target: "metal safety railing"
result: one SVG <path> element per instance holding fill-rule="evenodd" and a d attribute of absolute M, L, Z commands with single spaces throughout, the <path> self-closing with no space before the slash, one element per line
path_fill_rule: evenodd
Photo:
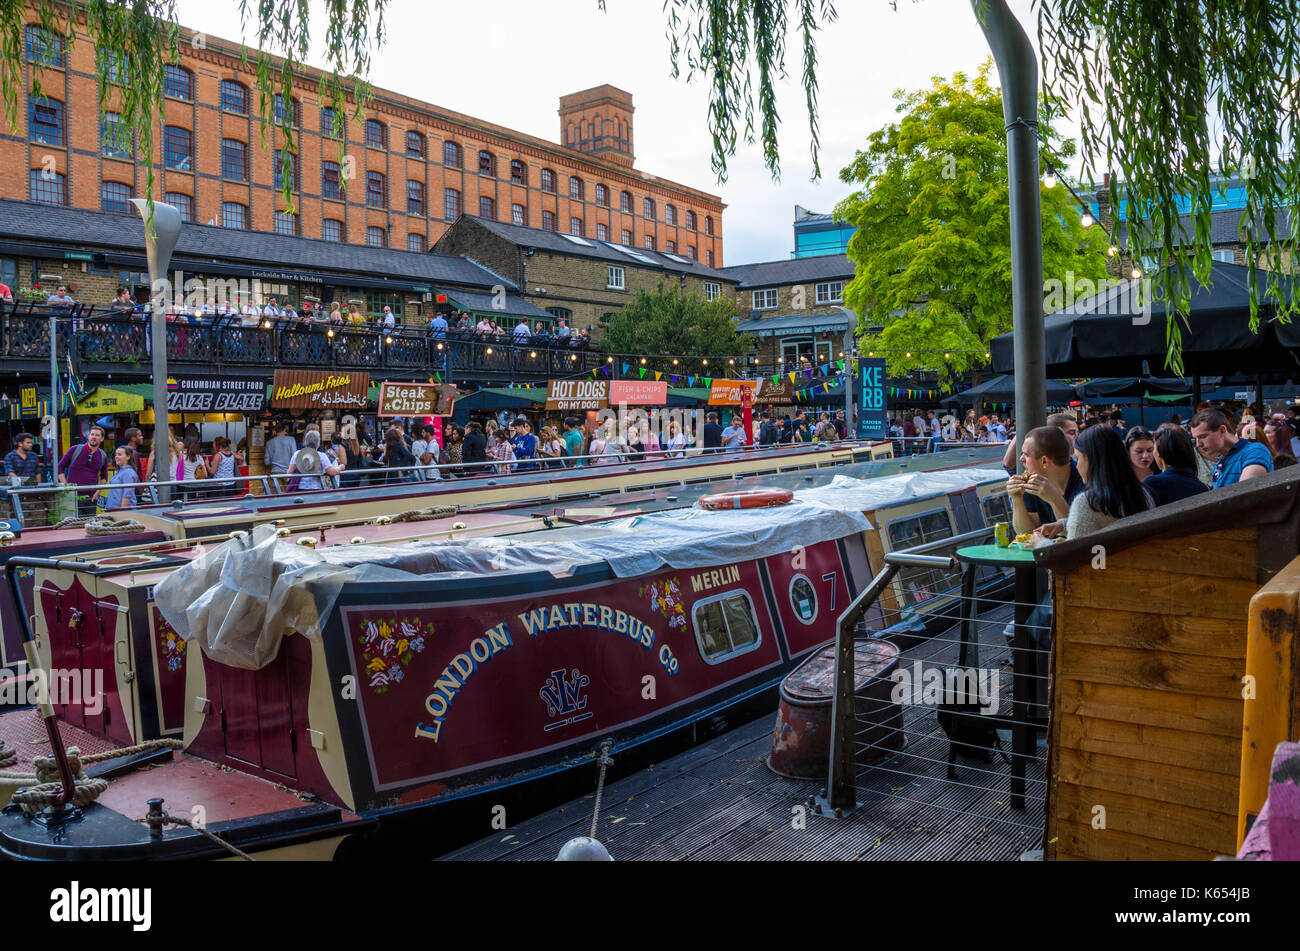
<path fill-rule="evenodd" d="M 1035 736 L 1046 728 L 1051 601 L 1039 600 L 1033 588 L 1034 568 L 1016 570 L 1015 595 L 1008 598 L 1006 574 L 985 575 L 982 591 L 977 583 L 983 570 L 976 565 L 961 566 L 954 553 L 935 554 L 941 548 L 988 543 L 993 528 L 986 528 L 885 555 L 885 565 L 840 616 L 835 645 L 835 670 L 827 785 L 810 804 L 821 815 L 842 819 L 872 800 L 894 800 L 988 823 L 997 823 L 1029 849 L 1036 847 L 1042 836 L 1041 810 L 1046 786 L 1046 755 L 1037 748 Z M 899 646 L 897 665 L 862 680 L 855 658 L 861 620 L 889 588 L 901 568 L 910 566 L 962 573 L 959 593 L 947 593 L 922 614 L 926 633 L 918 636 L 912 624 L 906 634 L 877 633 Z M 862 704 L 864 694 L 877 699 L 887 690 L 891 704 Z M 1010 749 L 1004 748 L 1001 733 L 1010 732 Z"/>
<path fill-rule="evenodd" d="M 601 454 L 502 460 L 491 459 L 457 463 L 433 463 L 391 467 L 368 463 L 341 470 L 333 476 L 321 473 L 270 473 L 222 476 L 187 480 L 150 480 L 125 483 L 99 483 L 94 485 L 50 484 L 6 486 L 2 490 L 15 522 L 25 528 L 34 501 L 43 503 L 47 514 L 58 514 L 57 500 L 64 499 L 63 514 L 69 517 L 77 515 L 75 499 L 80 498 L 84 514 L 91 514 L 87 499 L 94 494 L 102 501 L 112 489 L 133 489 L 137 505 L 103 512 L 125 518 L 136 508 L 239 498 L 258 486 L 263 496 L 289 496 L 310 498 L 312 494 L 382 485 L 434 484 L 444 480 L 527 476 L 568 471 L 571 475 L 594 474 L 594 470 L 613 472 L 616 466 L 635 473 L 637 464 L 650 463 L 680 463 L 686 461 L 719 461 L 736 455 L 764 453 L 778 463 L 782 457 L 816 451 L 863 449 L 871 444 L 856 440 L 775 446 L 742 446 L 731 449 L 706 448 L 693 445 L 673 450 L 621 451 Z M 319 481 L 323 478 L 330 483 L 289 489 L 291 479 Z M 844 460 L 828 458 L 825 464 Z M 801 464 L 822 465 L 814 461 Z"/>

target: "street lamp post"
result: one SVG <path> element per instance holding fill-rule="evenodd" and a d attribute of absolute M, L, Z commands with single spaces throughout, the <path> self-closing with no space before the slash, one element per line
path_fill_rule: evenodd
<path fill-rule="evenodd" d="M 168 466 L 170 447 L 167 394 L 166 312 L 170 286 L 167 275 L 170 259 L 180 236 L 181 218 L 178 209 L 171 205 L 155 202 L 153 206 L 154 228 L 152 235 L 149 230 L 147 202 L 143 199 L 130 199 L 145 221 L 145 244 L 151 284 L 151 335 L 154 402 L 154 433 L 155 473 L 159 466 Z M 169 493 L 164 488 L 160 493 L 160 501 L 166 501 Z"/>

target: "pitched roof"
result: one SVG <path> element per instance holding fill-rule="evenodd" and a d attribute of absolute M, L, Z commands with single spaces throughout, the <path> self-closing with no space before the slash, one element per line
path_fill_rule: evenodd
<path fill-rule="evenodd" d="M 721 270 L 724 275 L 739 282 L 738 289 L 745 289 L 804 283 L 833 279 L 851 280 L 855 273 L 855 267 L 846 254 L 807 257 L 726 267 Z"/>
<path fill-rule="evenodd" d="M 737 332 L 753 333 L 759 338 L 797 333 L 816 333 L 824 331 L 845 331 L 851 326 L 856 326 L 857 316 L 844 308 L 839 308 L 839 313 L 807 313 L 779 316 L 742 319 L 737 322 Z"/>
<path fill-rule="evenodd" d="M 1248 231 L 1254 230 L 1257 240 L 1264 241 L 1266 233 L 1261 216 L 1256 216 L 1253 226 L 1245 216 L 1245 209 L 1239 208 L 1212 209 L 1210 216 L 1210 242 L 1215 245 L 1244 243 L 1246 239 L 1239 232 L 1239 227 L 1245 222 Z M 1192 216 L 1184 215 L 1179 217 L 1181 226 L 1188 237 L 1183 237 L 1175 231 L 1174 240 L 1180 246 L 1191 242 L 1196 234 Z M 1284 238 L 1289 233 L 1291 225 L 1290 209 L 1278 207 L 1275 229 L 1280 238 Z M 1118 222 L 1116 241 L 1121 248 L 1128 248 L 1129 221 L 1125 219 Z"/>
<path fill-rule="evenodd" d="M 595 258 L 626 266 L 649 268 L 676 273 L 684 272 L 701 277 L 719 280 L 734 280 L 723 270 L 713 269 L 684 255 L 670 255 L 666 253 L 634 248 L 592 238 L 574 236 L 555 231 L 521 226 L 466 214 L 461 220 L 471 221 L 519 247 L 534 247 L 556 253 Z"/>
<path fill-rule="evenodd" d="M 514 290 L 516 285 L 476 263 L 458 256 L 371 247 L 263 232 L 184 223 L 175 253 L 178 257 L 214 259 L 270 267 L 293 267 L 353 274 L 371 274 L 441 283 L 489 287 L 500 284 Z M 144 250 L 144 220 L 139 216 L 90 211 L 40 203 L 0 199 L 0 234 L 12 238 L 70 243 L 90 248 L 114 248 L 140 253 Z"/>

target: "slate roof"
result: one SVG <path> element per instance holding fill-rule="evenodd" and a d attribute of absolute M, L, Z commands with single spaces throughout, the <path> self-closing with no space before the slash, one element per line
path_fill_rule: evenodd
<path fill-rule="evenodd" d="M 770 317 L 750 318 L 739 320 L 736 327 L 739 332 L 753 333 L 760 338 L 772 336 L 781 336 L 797 333 L 815 333 L 825 331 L 845 331 L 851 325 L 856 326 L 857 316 L 841 307 L 839 313 L 807 313 Z"/>
<path fill-rule="evenodd" d="M 738 290 L 798 284 L 837 279 L 848 281 L 854 277 L 855 269 L 853 262 L 844 254 L 824 255 L 726 267 L 721 270 L 724 275 L 738 282 Z"/>
<path fill-rule="evenodd" d="M 476 216 L 466 215 L 459 219 L 472 221 L 517 246 L 532 247 L 552 252 L 595 258 L 626 266 L 649 268 L 675 273 L 683 272 L 719 281 L 733 281 L 726 271 L 710 268 L 684 254 L 671 257 L 665 253 L 636 248 L 626 248 L 621 245 L 588 237 L 579 238 L 556 231 L 519 226 Z"/>
<path fill-rule="evenodd" d="M 1240 208 L 1212 209 L 1210 232 L 1212 245 L 1220 245 L 1242 243 L 1246 239 L 1237 232 L 1246 210 Z M 1275 229 L 1277 234 L 1283 238 L 1289 233 L 1291 221 L 1289 209 L 1278 208 Z M 1180 222 L 1188 237 L 1175 236 L 1176 243 L 1180 245 L 1190 243 L 1194 238 L 1195 230 L 1191 216 L 1180 216 Z M 1126 218 L 1118 223 L 1117 243 L 1122 249 L 1127 247 L 1129 226 Z M 1266 233 L 1261 219 L 1257 219 L 1254 231 L 1262 241 Z"/>
<path fill-rule="evenodd" d="M 493 307 L 495 295 L 490 292 L 476 292 L 439 287 L 438 292 L 446 293 L 450 300 L 467 311 L 490 313 L 503 313 L 511 316 L 543 319 L 548 321 L 554 319 L 554 315 L 536 306 L 518 295 L 509 293 L 505 295 L 505 308 Z"/>
<path fill-rule="evenodd" d="M 476 263 L 456 256 L 371 247 L 270 233 L 185 223 L 174 255 L 184 258 L 204 258 L 270 268 L 285 267 L 423 281 L 489 287 L 499 284 L 515 290 L 516 285 Z M 0 199 L 0 233 L 3 237 L 73 244 L 90 249 L 117 249 L 144 254 L 144 221 L 140 216 L 91 211 L 33 202 Z"/>

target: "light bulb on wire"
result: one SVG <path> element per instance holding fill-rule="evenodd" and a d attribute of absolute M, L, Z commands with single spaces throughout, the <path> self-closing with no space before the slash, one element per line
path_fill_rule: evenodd
<path fill-rule="evenodd" d="M 1081 226 L 1085 228 L 1091 227 L 1095 220 L 1091 214 L 1087 212 L 1084 212 L 1081 217 L 1080 222 Z"/>
<path fill-rule="evenodd" d="M 1053 171 L 1049 167 L 1049 171 L 1043 177 L 1042 182 L 1045 188 L 1050 189 L 1054 188 L 1057 183 L 1056 177 Z"/>

